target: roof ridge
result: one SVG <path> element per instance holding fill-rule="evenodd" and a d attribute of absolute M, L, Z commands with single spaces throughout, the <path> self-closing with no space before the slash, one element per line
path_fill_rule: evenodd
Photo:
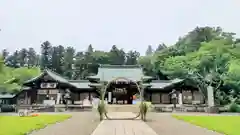
<path fill-rule="evenodd" d="M 68 81 L 70 80 L 66 78 L 58 73 L 55 72 L 50 69 L 45 69 L 44 71 L 53 73 L 54 74 Z"/>
<path fill-rule="evenodd" d="M 69 82 L 89 82 L 89 80 L 69 80 Z"/>
<path fill-rule="evenodd" d="M 134 65 L 116 65 L 104 64 L 100 64 L 99 68 L 142 68 L 142 66 L 140 65 L 136 65 L 138 64 Z"/>
<path fill-rule="evenodd" d="M 171 82 L 171 80 L 152 80 L 152 83 L 156 83 L 165 82 Z"/>
<path fill-rule="evenodd" d="M 179 82 L 184 80 L 185 79 L 175 78 L 174 79 L 168 80 L 152 80 L 152 83 L 167 82 Z"/>

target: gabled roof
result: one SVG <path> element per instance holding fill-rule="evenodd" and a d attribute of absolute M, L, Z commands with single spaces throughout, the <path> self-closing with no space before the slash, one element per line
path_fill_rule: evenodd
<path fill-rule="evenodd" d="M 110 81 L 117 78 L 126 78 L 133 81 L 140 81 L 142 79 L 149 79 L 153 77 L 145 76 L 143 73 L 142 67 L 138 65 L 100 65 L 100 67 L 98 69 L 98 74 L 94 76 L 90 76 L 87 78 L 92 79 L 99 79 L 101 81 Z"/>
<path fill-rule="evenodd" d="M 68 80 L 63 77 L 60 75 L 52 71 L 45 69 L 47 70 L 45 70 L 38 76 L 24 82 L 24 84 L 26 84 L 37 80 L 45 76 L 46 75 L 50 75 L 48 76 L 55 80 L 62 83 L 69 84 L 71 85 Z"/>
<path fill-rule="evenodd" d="M 163 89 L 167 87 L 174 86 L 172 85 L 177 84 L 185 80 L 181 79 L 176 78 L 178 79 L 168 80 L 154 80 L 150 83 L 151 87 L 149 88 L 154 89 Z"/>

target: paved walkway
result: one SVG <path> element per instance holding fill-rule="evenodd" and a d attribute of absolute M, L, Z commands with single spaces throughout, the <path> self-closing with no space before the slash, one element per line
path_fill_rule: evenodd
<path fill-rule="evenodd" d="M 78 112 L 76 113 L 72 113 L 73 117 L 70 119 L 60 123 L 54 125 L 50 125 L 45 128 L 34 132 L 30 135 L 219 135 L 221 134 L 202 128 L 198 127 L 171 117 L 171 114 L 157 113 L 149 113 L 147 118 L 153 121 L 144 122 L 140 120 L 104 120 L 98 125 L 99 121 L 98 120 L 99 118 L 97 112 Z M 130 112 L 112 112 L 107 115 L 112 118 L 127 118 L 136 116 L 137 115 Z"/>
<path fill-rule="evenodd" d="M 149 114 L 151 116 L 147 117 L 153 120 L 146 123 L 140 120 L 105 120 L 99 124 L 99 125 L 92 134 L 93 135 L 221 135 L 221 134 L 190 124 L 176 119 L 171 116 L 171 114 L 157 113 L 153 113 L 153 115 Z M 135 116 L 136 115 L 130 112 L 112 112 L 108 115 L 113 118 L 127 118 Z"/>
<path fill-rule="evenodd" d="M 102 121 L 92 134 L 93 135 L 157 135 L 157 133 L 145 123 L 143 121 L 139 120 L 105 120 L 103 121 Z M 137 115 L 130 112 L 111 112 L 110 114 L 109 112 L 109 117 L 114 118 L 127 118 L 136 116 Z"/>

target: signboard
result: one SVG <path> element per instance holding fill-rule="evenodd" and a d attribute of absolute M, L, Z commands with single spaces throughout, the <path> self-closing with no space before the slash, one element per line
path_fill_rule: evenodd
<path fill-rule="evenodd" d="M 118 94 L 126 94 L 127 92 L 128 91 L 124 88 L 115 88 L 113 91 L 113 93 Z"/>
<path fill-rule="evenodd" d="M 57 84 L 58 83 L 41 83 L 40 87 L 43 88 L 56 88 Z"/>

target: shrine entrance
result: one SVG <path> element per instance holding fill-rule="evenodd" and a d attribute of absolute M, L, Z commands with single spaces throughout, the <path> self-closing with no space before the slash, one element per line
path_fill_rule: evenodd
<path fill-rule="evenodd" d="M 131 120 L 139 118 L 141 115 L 138 104 L 134 103 L 134 101 L 138 100 L 138 101 L 142 103 L 143 101 L 142 90 L 139 86 L 137 82 L 130 80 L 126 78 L 117 78 L 107 83 L 109 84 L 107 84 L 105 87 L 104 93 L 105 97 L 110 105 L 108 105 L 107 110 L 105 113 L 105 117 L 110 120 L 127 120 Z M 108 116 L 108 111 L 109 113 L 111 109 L 114 110 L 113 112 L 124 112 L 126 113 L 127 112 L 132 114 L 132 116 L 123 118 L 115 118 L 111 117 L 111 113 Z M 117 105 L 119 104 L 126 104 L 124 105 Z M 135 95 L 139 95 L 137 100 L 136 96 L 137 97 L 138 96 Z M 116 105 L 111 105 L 111 104 L 115 104 Z"/>
<path fill-rule="evenodd" d="M 134 101 L 137 100 L 136 97 L 139 97 L 140 94 L 137 87 L 136 83 L 124 78 L 119 78 L 115 80 L 110 82 L 108 87 L 106 91 L 105 99 L 107 99 L 109 105 L 110 104 L 134 104 Z"/>

